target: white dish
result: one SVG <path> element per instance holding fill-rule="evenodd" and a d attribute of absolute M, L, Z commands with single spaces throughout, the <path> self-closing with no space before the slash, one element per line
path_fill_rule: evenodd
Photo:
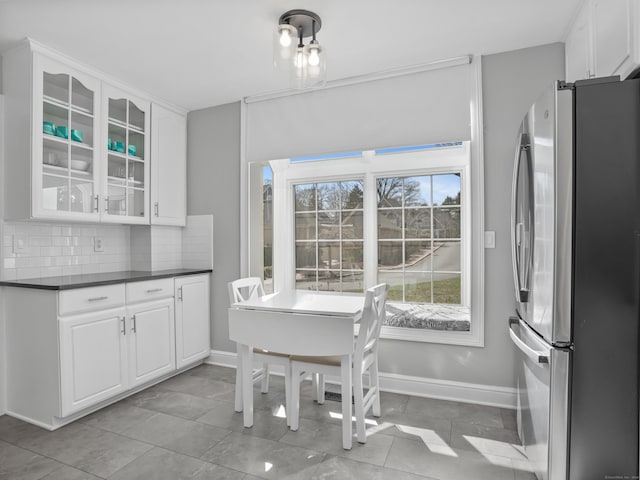
<path fill-rule="evenodd" d="M 72 159 L 71 162 L 71 168 L 75 170 L 79 170 L 84 171 L 86 170 L 89 164 L 89 162 L 85 160 L 76 160 Z"/>

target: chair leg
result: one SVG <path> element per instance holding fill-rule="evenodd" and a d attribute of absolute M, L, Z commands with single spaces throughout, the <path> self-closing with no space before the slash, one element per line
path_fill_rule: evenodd
<path fill-rule="evenodd" d="M 296 366 L 292 365 L 290 377 L 291 381 L 290 386 L 290 402 L 291 408 L 289 422 L 290 429 L 297 432 L 299 424 L 299 411 L 300 389 L 300 376 L 301 374 L 299 370 Z"/>
<path fill-rule="evenodd" d="M 234 410 L 237 412 L 243 412 L 242 386 L 242 366 L 241 362 L 240 355 L 238 355 L 236 370 L 235 398 L 235 403 Z"/>
<path fill-rule="evenodd" d="M 356 422 L 357 439 L 359 443 L 366 443 L 365 413 L 364 409 L 363 386 L 362 373 L 360 372 L 354 371 L 353 380 L 353 386 L 354 402 Z"/>
<path fill-rule="evenodd" d="M 325 400 L 325 379 L 324 374 L 318 373 L 314 375 L 314 377 L 316 385 L 315 384 L 316 393 L 315 393 L 318 404 L 324 404 Z"/>
<path fill-rule="evenodd" d="M 373 400 L 372 409 L 372 413 L 374 417 L 381 417 L 380 391 L 377 357 L 371 365 L 369 369 L 369 380 L 370 388 L 375 388 L 375 395 Z"/>
<path fill-rule="evenodd" d="M 291 396 L 292 385 L 291 387 L 292 379 L 291 365 L 285 365 L 285 410 L 286 416 L 287 426 L 291 427 L 292 394 Z"/>
<path fill-rule="evenodd" d="M 261 392 L 264 393 L 268 393 L 269 389 L 269 364 L 264 362 L 262 366 L 263 370 L 263 375 L 261 386 Z"/>

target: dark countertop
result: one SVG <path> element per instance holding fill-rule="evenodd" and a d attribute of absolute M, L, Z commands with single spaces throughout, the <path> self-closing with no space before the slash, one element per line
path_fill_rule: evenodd
<path fill-rule="evenodd" d="M 83 274 L 27 279 L 8 281 L 0 281 L 0 286 L 7 286 L 42 289 L 53 290 L 63 290 L 87 287 L 140 281 L 207 273 L 211 273 L 213 269 L 173 269 L 169 270 L 147 271 L 128 271 L 90 274 Z"/>

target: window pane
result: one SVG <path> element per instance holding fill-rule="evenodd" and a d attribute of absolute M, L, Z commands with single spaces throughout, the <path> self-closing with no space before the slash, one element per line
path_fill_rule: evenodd
<path fill-rule="evenodd" d="M 317 290 L 316 271 L 300 270 L 296 270 L 296 289 L 316 291 Z"/>
<path fill-rule="evenodd" d="M 419 209 L 415 208 L 405 209 L 405 238 L 431 238 L 431 210 L 427 208 L 423 208 Z"/>
<path fill-rule="evenodd" d="M 343 243 L 342 258 L 342 269 L 354 269 L 361 270 L 363 267 L 363 244 L 359 242 L 347 243 Z"/>
<path fill-rule="evenodd" d="M 405 267 L 407 271 L 432 271 L 432 260 L 433 256 L 431 251 L 432 243 L 431 241 L 407 241 L 405 245 Z"/>
<path fill-rule="evenodd" d="M 340 239 L 340 213 L 335 211 L 329 212 L 318 212 L 318 239 Z"/>
<path fill-rule="evenodd" d="M 404 206 L 426 206 L 430 205 L 431 187 L 431 176 L 417 176 L 415 177 L 408 177 L 404 179 Z"/>
<path fill-rule="evenodd" d="M 437 238 L 460 238 L 460 207 L 439 207 L 433 209 L 434 237 Z"/>
<path fill-rule="evenodd" d="M 398 209 L 392 210 L 378 210 L 378 239 L 397 238 L 402 238 L 402 210 Z"/>
<path fill-rule="evenodd" d="M 314 269 L 317 268 L 316 257 L 316 246 L 315 242 L 296 242 L 296 268 L 310 268 Z"/>
<path fill-rule="evenodd" d="M 363 292 L 364 288 L 364 277 L 362 272 L 355 272 L 343 271 L 341 276 L 342 284 L 342 292 Z"/>
<path fill-rule="evenodd" d="M 340 208 L 344 210 L 347 209 L 363 209 L 363 181 L 352 181 L 350 182 L 341 182 L 341 203 Z"/>
<path fill-rule="evenodd" d="M 389 289 L 387 297 L 387 301 L 395 301 L 402 302 L 404 301 L 403 292 L 404 276 L 401 271 L 382 271 L 378 273 L 378 283 L 386 283 L 389 285 Z"/>
<path fill-rule="evenodd" d="M 433 269 L 435 271 L 446 271 L 461 272 L 461 242 L 457 241 L 436 241 L 434 244 Z"/>
<path fill-rule="evenodd" d="M 391 178 L 382 178 L 377 180 L 377 189 L 378 207 L 399 207 L 402 205 L 403 179 L 401 178 L 393 177 Z"/>
<path fill-rule="evenodd" d="M 461 189 L 460 174 L 442 174 L 442 175 L 433 175 L 433 199 L 434 205 L 460 205 L 460 191 Z"/>
<path fill-rule="evenodd" d="M 434 274 L 433 289 L 434 303 L 457 304 L 461 304 L 461 281 L 460 274 Z"/>
<path fill-rule="evenodd" d="M 273 293 L 273 224 L 273 194 L 272 181 L 273 173 L 269 165 L 262 167 L 262 176 L 263 180 L 262 189 L 263 211 L 263 282 L 265 293 Z"/>
<path fill-rule="evenodd" d="M 433 303 L 432 292 L 432 274 L 429 272 L 407 272 L 405 275 L 405 302 L 418 303 Z"/>
<path fill-rule="evenodd" d="M 318 290 L 323 291 L 341 291 L 340 270 L 320 270 L 318 274 Z"/>
<path fill-rule="evenodd" d="M 403 263 L 403 246 L 401 242 L 380 241 L 378 247 L 378 264 L 380 268 L 388 268 L 401 267 Z"/>
<path fill-rule="evenodd" d="M 304 185 L 298 185 L 294 186 L 295 204 L 295 211 L 311 211 L 316 210 L 315 204 L 316 202 L 316 195 L 315 184 L 308 184 Z"/>
<path fill-rule="evenodd" d="M 318 247 L 318 269 L 326 269 L 339 268 L 340 264 L 340 242 L 319 242 Z"/>
<path fill-rule="evenodd" d="M 342 212 L 342 239 L 363 239 L 363 211 L 349 211 L 347 212 Z"/>
<path fill-rule="evenodd" d="M 340 184 L 336 182 L 337 183 L 317 183 L 317 200 L 318 210 L 340 210 Z"/>
<path fill-rule="evenodd" d="M 295 216 L 295 240 L 311 240 L 316 238 L 316 213 L 296 213 Z"/>

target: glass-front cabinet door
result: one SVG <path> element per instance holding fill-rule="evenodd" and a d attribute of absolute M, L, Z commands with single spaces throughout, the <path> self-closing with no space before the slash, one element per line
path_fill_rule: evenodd
<path fill-rule="evenodd" d="M 104 159 L 102 163 L 106 175 L 103 176 L 102 188 L 104 199 L 102 221 L 149 224 L 149 143 L 150 103 L 103 83 L 103 97 L 102 106 L 106 119 L 103 130 L 105 142 L 101 147 Z"/>
<path fill-rule="evenodd" d="M 96 118 L 100 93 L 100 82 L 96 79 L 73 70 L 45 57 L 35 56 L 34 87 L 33 163 L 33 177 L 34 187 L 32 191 L 33 211 L 35 217 L 46 218 L 72 218 L 97 221 L 99 217 L 98 195 L 100 172 L 97 148 L 98 128 Z"/>

